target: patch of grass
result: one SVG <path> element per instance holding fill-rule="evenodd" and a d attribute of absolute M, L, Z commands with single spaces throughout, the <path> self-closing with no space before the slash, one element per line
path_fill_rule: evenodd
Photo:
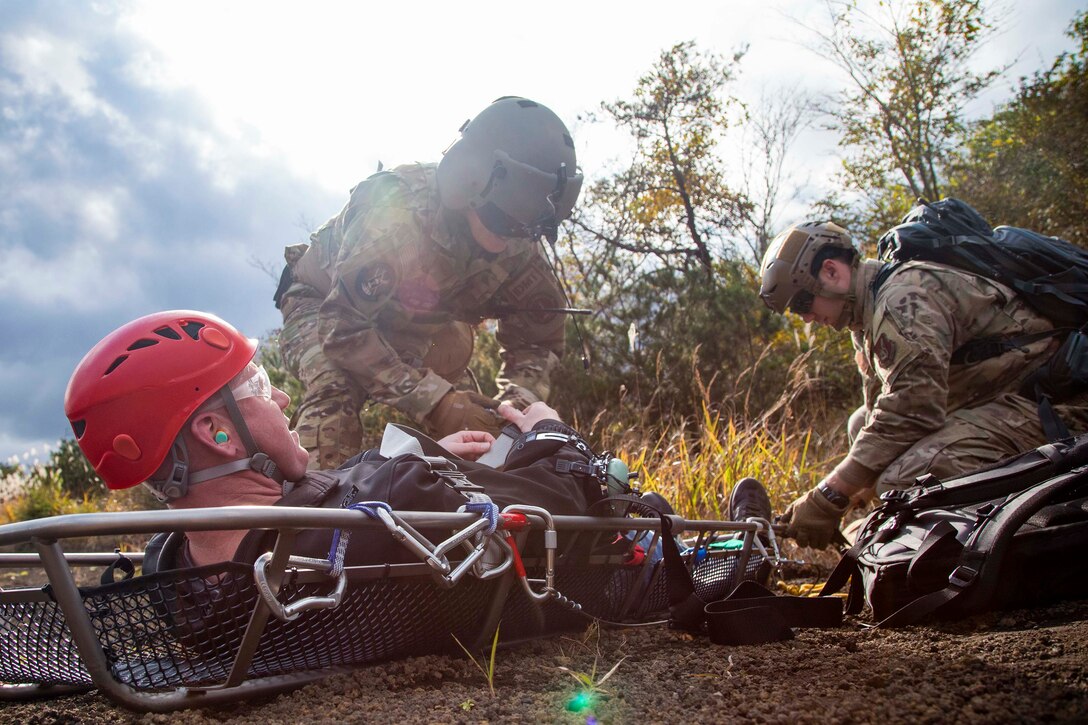
<path fill-rule="evenodd" d="M 0 468 L 0 511 L 6 521 L 21 521 L 63 514 L 91 512 L 101 510 L 107 499 L 108 490 L 81 452 L 74 440 L 67 439 L 58 441 L 54 450 L 45 449 L 49 459 L 42 463 L 36 458 L 31 463 L 20 463 L 17 456 Z M 22 457 L 24 461 L 38 453 L 33 449 Z"/>
<path fill-rule="evenodd" d="M 465 647 L 455 635 L 451 633 L 451 635 L 455 641 L 485 678 L 492 698 L 495 697 L 494 679 L 496 658 L 497 645 L 499 640 L 499 627 L 496 627 L 486 667 Z M 485 657 L 481 653 L 481 660 Z"/>
<path fill-rule="evenodd" d="M 23 489 L 21 494 L 3 503 L 3 514 L 8 521 L 20 521 L 43 518 L 56 515 L 75 513 L 86 513 L 100 510 L 99 504 L 86 493 L 77 498 L 65 487 L 59 470 L 39 467 L 34 473 Z"/>
<path fill-rule="evenodd" d="M 727 514 L 729 494 L 737 481 L 750 476 L 759 480 L 767 487 L 774 511 L 781 511 L 798 495 L 812 486 L 825 474 L 838 451 L 819 452 L 813 441 L 821 438 L 810 429 L 798 428 L 792 430 L 784 424 L 775 429 L 758 425 L 743 428 L 730 419 L 724 420 L 704 402 L 701 420 L 656 433 L 652 437 L 629 431 L 611 444 L 617 455 L 627 461 L 632 470 L 639 471 L 643 491 L 657 491 L 672 503 L 678 514 L 690 518 L 724 518 Z"/>
<path fill-rule="evenodd" d="M 622 656 L 603 676 L 597 677 L 598 668 L 602 655 L 600 648 L 600 636 L 599 623 L 595 620 L 587 629 L 581 641 L 574 643 L 586 649 L 590 649 L 588 642 L 591 638 L 595 640 L 592 648 L 594 655 L 590 670 L 586 672 L 562 666 L 557 669 L 569 675 L 579 683 L 579 691 L 567 702 L 567 710 L 577 713 L 585 712 L 592 709 L 598 697 L 603 694 L 608 694 L 603 685 L 615 673 L 626 658 Z"/>
<path fill-rule="evenodd" d="M 46 461 L 21 464 L 16 456 L 10 462 L 0 465 L 0 523 L 23 521 L 65 514 L 107 511 L 144 510 L 164 507 L 144 487 L 139 486 L 119 491 L 110 491 L 95 473 L 74 441 L 67 439 L 58 442 Z M 24 458 L 36 452 L 31 451 Z"/>

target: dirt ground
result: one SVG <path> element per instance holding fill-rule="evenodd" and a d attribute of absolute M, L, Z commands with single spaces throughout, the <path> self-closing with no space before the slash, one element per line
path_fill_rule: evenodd
<path fill-rule="evenodd" d="M 768 723 L 1083 722 L 1088 718 L 1088 600 L 1037 609 L 987 614 L 959 622 L 891 631 L 865 628 L 863 621 L 851 619 L 839 630 L 799 630 L 792 641 L 759 646 L 723 647 L 658 626 L 635 629 L 588 629 L 583 635 L 550 638 L 498 651 L 492 695 L 483 676 L 467 658 L 421 657 L 361 669 L 273 698 L 213 709 L 140 715 L 115 706 L 96 692 L 37 702 L 0 704 L 0 721 L 24 723 L 263 723 L 427 722 L 682 723 L 731 721 Z M 570 672 L 602 678 L 615 666 L 615 672 L 588 698 L 575 699 L 582 690 Z"/>

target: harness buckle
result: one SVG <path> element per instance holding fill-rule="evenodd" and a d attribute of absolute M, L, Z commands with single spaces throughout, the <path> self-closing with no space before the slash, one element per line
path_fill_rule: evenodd
<path fill-rule="evenodd" d="M 970 585 L 978 575 L 978 571 L 971 567 L 964 565 L 960 565 L 951 573 L 948 580 L 950 585 L 959 589 L 963 589 Z"/>
<path fill-rule="evenodd" d="M 599 469 L 593 465 L 574 461 L 560 460 L 556 462 L 556 472 L 565 474 L 569 473 L 587 475 L 599 478 L 600 474 Z"/>
<path fill-rule="evenodd" d="M 908 500 L 908 494 L 906 490 L 898 489 L 893 489 L 880 494 L 880 498 L 884 503 L 901 502 Z"/>
<path fill-rule="evenodd" d="M 457 470 L 432 469 L 447 485 L 456 490 L 463 491 L 484 492 L 484 487 L 472 482 L 461 472 Z"/>
<path fill-rule="evenodd" d="M 251 457 L 250 462 L 250 468 L 266 477 L 276 481 L 282 482 L 282 476 L 279 472 L 278 466 L 275 463 L 268 455 L 262 452 L 258 452 Z"/>

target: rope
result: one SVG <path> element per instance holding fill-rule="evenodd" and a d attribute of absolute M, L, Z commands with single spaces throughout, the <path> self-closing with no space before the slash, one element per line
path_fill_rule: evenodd
<path fill-rule="evenodd" d="M 337 577 L 342 573 L 346 551 L 350 538 L 351 530 L 342 531 L 341 529 L 335 529 L 333 535 L 328 558 L 331 565 L 329 577 Z M 390 514 L 393 510 L 388 503 L 380 501 L 370 501 L 368 502 L 361 502 L 348 506 L 346 510 L 363 511 L 370 519 L 379 519 L 378 509 L 383 509 Z"/>

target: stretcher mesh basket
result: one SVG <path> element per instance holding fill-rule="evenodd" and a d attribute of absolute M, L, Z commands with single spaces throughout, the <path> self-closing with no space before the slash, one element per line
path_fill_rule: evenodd
<path fill-rule="evenodd" d="M 38 684 L 46 686 L 65 685 L 91 685 L 91 678 L 81 659 L 59 606 L 54 601 L 32 601 L 0 604 L 0 682 L 15 684 Z"/>
<path fill-rule="evenodd" d="M 564 601 L 537 602 L 516 583 L 466 577 L 451 588 L 440 588 L 428 574 L 352 578 L 337 608 L 307 611 L 291 622 L 269 619 L 247 672 L 247 677 L 265 677 L 340 666 L 362 665 L 401 657 L 459 651 L 454 636 L 466 645 L 492 633 L 482 631 L 490 611 L 501 605 L 500 640 L 510 642 L 586 627 L 589 617 L 618 622 L 649 621 L 668 617 L 667 578 L 659 571 L 664 562 L 646 567 L 564 561 L 554 582 Z M 168 571 L 78 590 L 113 678 L 138 690 L 158 691 L 215 685 L 227 679 L 259 600 L 251 564 L 227 563 L 192 569 Z M 0 601 L 0 681 L 11 684 L 90 686 L 93 682 L 77 651 L 59 607 L 50 596 L 50 587 L 43 587 L 37 601 Z M 736 553 L 708 556 L 692 568 L 696 591 L 706 602 L 723 596 L 739 582 Z M 284 603 L 328 593 L 330 582 L 295 584 L 290 571 L 278 599 Z M 766 561 L 753 552 L 742 578 L 755 578 Z M 543 578 L 543 572 L 530 562 L 530 577 Z"/>
<path fill-rule="evenodd" d="M 224 566 L 163 573 L 97 588 L 87 593 L 84 600 L 115 677 L 136 688 L 150 688 L 207 685 L 226 679 L 259 596 L 250 565 L 232 564 Z M 349 586 L 338 608 L 307 612 L 292 621 L 269 620 L 247 675 L 255 678 L 334 666 L 362 664 L 399 657 L 456 649 L 451 633 L 463 641 L 472 641 L 497 585 L 469 578 L 452 589 L 438 589 L 428 576 L 360 581 Z M 279 597 L 284 602 L 328 592 L 329 585 L 287 585 Z"/>

